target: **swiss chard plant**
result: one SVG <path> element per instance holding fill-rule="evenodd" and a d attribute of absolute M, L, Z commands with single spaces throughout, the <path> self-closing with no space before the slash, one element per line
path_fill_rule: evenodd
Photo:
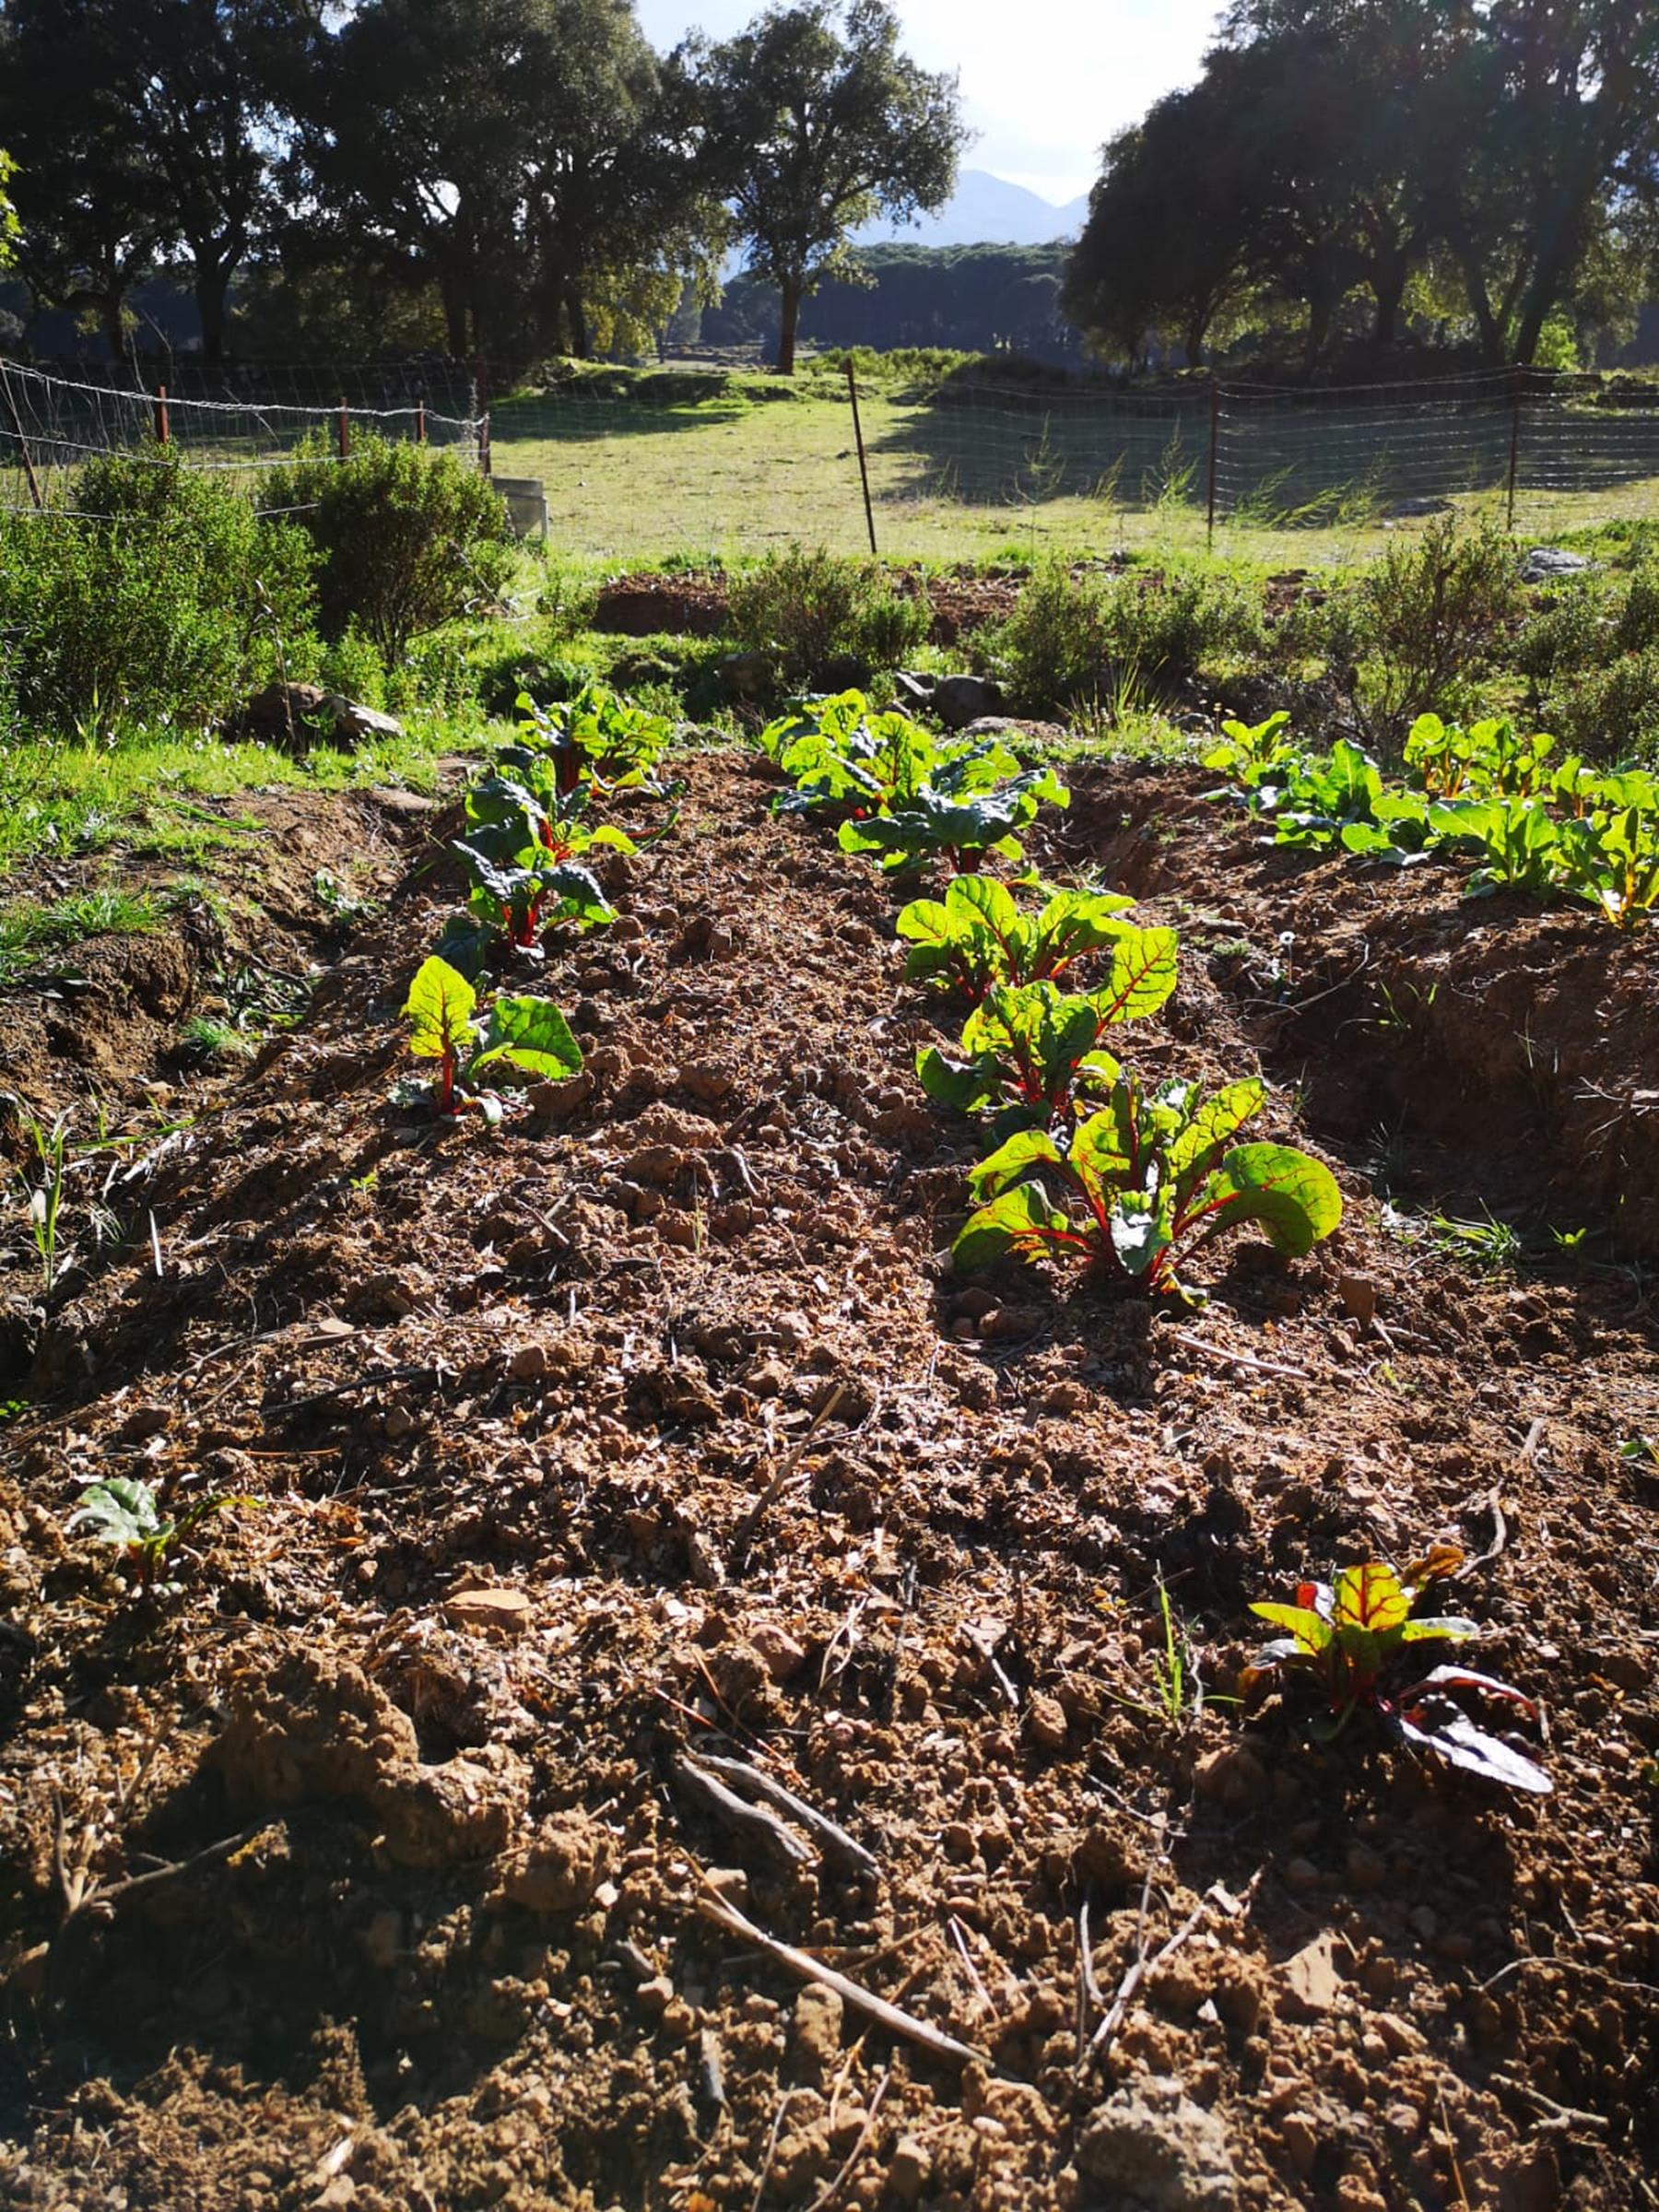
<path fill-rule="evenodd" d="M 474 984 L 438 954 L 425 960 L 413 982 L 403 1013 L 410 1024 L 409 1051 L 414 1057 L 438 1062 L 434 1104 L 446 1118 L 474 1107 L 492 1121 L 500 1119 L 500 1101 L 493 1090 L 478 1083 L 487 1071 L 530 1080 L 568 1078 L 582 1071 L 583 1055 L 560 1010 L 548 1000 L 535 996 L 499 994 L 481 1013 Z"/>
<path fill-rule="evenodd" d="M 137 1479 L 112 1476 L 86 1486 L 77 1509 L 64 1524 L 67 1532 L 85 1525 L 118 1553 L 121 1570 L 135 1592 L 175 1594 L 177 1582 L 159 1583 L 159 1577 L 186 1547 L 191 1535 L 211 1517 L 229 1511 L 256 1508 L 259 1500 L 228 1493 L 203 1495 L 177 1510 L 162 1504 L 151 1485 Z"/>
<path fill-rule="evenodd" d="M 571 796 L 587 778 L 611 790 L 648 783 L 673 737 L 673 724 L 599 683 L 590 681 L 568 701 L 540 706 L 527 694 L 520 694 L 519 748 L 544 758 L 552 769 L 560 795 Z"/>
<path fill-rule="evenodd" d="M 884 873 L 897 873 L 939 854 L 955 871 L 978 873 L 991 853 L 1017 863 L 1023 857 L 1020 838 L 1044 802 L 1065 808 L 1071 796 L 1050 768 L 1030 770 L 985 789 L 979 759 L 963 753 L 940 763 L 931 781 L 887 811 L 843 822 L 838 836 L 842 852 L 878 854 Z"/>
<path fill-rule="evenodd" d="M 1631 806 L 1615 813 L 1569 821 L 1561 826 L 1559 842 L 1562 863 L 1560 881 L 1570 893 L 1589 900 L 1611 924 L 1629 933 L 1646 926 L 1659 910 L 1659 817 Z"/>
<path fill-rule="evenodd" d="M 996 739 L 943 742 L 901 712 L 873 712 L 859 691 L 806 704 L 762 733 L 761 744 L 796 787 L 777 801 L 778 812 L 840 812 L 857 819 L 911 800 L 947 759 L 959 759 L 962 781 L 985 789 L 1018 769 L 1018 760 Z"/>
<path fill-rule="evenodd" d="M 1373 822 L 1376 804 L 1385 791 L 1381 771 L 1370 755 L 1349 741 L 1340 740 L 1324 758 L 1289 756 L 1272 766 L 1251 788 L 1250 804 L 1253 812 L 1274 823 L 1276 842 L 1290 846 L 1318 848 L 1335 843 L 1348 825 Z"/>
<path fill-rule="evenodd" d="M 994 878 L 978 873 L 952 879 L 942 900 L 918 900 L 906 906 L 898 916 L 897 934 L 911 945 L 905 970 L 908 980 L 929 982 L 979 1004 L 992 986 L 1057 980 L 1078 960 L 1100 950 L 1129 929 L 1122 915 L 1135 902 L 1126 896 L 1059 889 L 1034 913 L 1022 912 L 1007 888 Z"/>
<path fill-rule="evenodd" d="M 1222 723 L 1222 742 L 1203 755 L 1203 765 L 1209 770 L 1229 774 L 1238 785 L 1248 791 L 1294 754 L 1285 736 L 1291 717 L 1279 711 L 1253 727 L 1235 719 Z"/>
<path fill-rule="evenodd" d="M 1096 1048 L 1107 1029 L 1157 1013 L 1171 995 L 1178 976 L 1178 937 L 1172 929 L 1128 929 L 1112 943 L 1110 972 L 1104 982 L 1088 994 L 1066 994 L 1052 982 L 992 986 L 962 1028 L 959 1058 L 927 1047 L 917 1055 L 917 1073 L 927 1094 L 937 1102 L 963 1112 L 991 1117 L 998 1137 L 1020 1128 L 1043 1127 L 1068 1110 L 1077 1093 L 1117 1081 L 1119 1063 Z"/>
<path fill-rule="evenodd" d="M 1522 735 L 1509 718 L 1489 718 L 1465 727 L 1431 713 L 1418 717 L 1408 735 L 1404 752 L 1406 766 L 1420 790 L 1433 798 L 1530 798 L 1547 786 L 1545 763 L 1557 746 L 1554 736 L 1545 734 Z"/>
<path fill-rule="evenodd" d="M 1265 1102 L 1261 1082 L 1244 1078 L 1206 1096 L 1196 1083 L 1174 1080 L 1148 1092 L 1130 1073 L 1116 1068 L 1104 1109 L 1067 1124 L 1018 1131 L 971 1174 L 970 1188 L 978 1204 L 953 1246 L 957 1266 L 969 1273 L 1006 1256 L 1078 1262 L 1158 1294 L 1193 1299 L 1180 1271 L 1205 1246 L 1232 1229 L 1254 1221 L 1287 1255 L 1301 1256 L 1337 1228 L 1343 1209 L 1339 1191 L 1327 1168 L 1292 1147 L 1267 1143 L 1235 1145 L 1230 1141 Z"/>
<path fill-rule="evenodd" d="M 1465 887 L 1466 896 L 1478 897 L 1505 888 L 1540 896 L 1547 896 L 1562 883 L 1566 859 L 1559 828 L 1540 800 L 1522 797 L 1462 800 L 1430 806 L 1429 830 L 1441 844 L 1465 848 L 1479 863 Z"/>
<path fill-rule="evenodd" d="M 481 965 L 482 948 L 495 930 L 504 931 L 511 945 L 523 952 L 535 949 L 544 933 L 559 923 L 585 929 L 607 924 L 616 918 L 586 858 L 597 849 L 635 853 L 635 842 L 620 829 L 586 820 L 594 786 L 585 784 L 562 800 L 529 763 L 525 775 L 495 772 L 469 788 L 465 800 L 466 834 L 451 845 L 469 877 L 469 911 L 478 928 L 473 934 L 477 942 L 465 964 Z M 453 934 L 453 949 L 465 953 L 461 930 Z"/>
<path fill-rule="evenodd" d="M 1456 1665 L 1439 1665 L 1421 1675 L 1416 1647 L 1430 1643 L 1465 1643 L 1479 1633 L 1475 1622 L 1458 1617 L 1419 1615 L 1415 1608 L 1426 1592 L 1456 1571 L 1464 1556 L 1454 1547 L 1441 1547 L 1400 1573 L 1384 1562 L 1371 1561 L 1343 1569 L 1333 1584 L 1300 1584 L 1295 1605 L 1258 1601 L 1251 1611 L 1287 1633 L 1264 1648 L 1245 1676 L 1246 1691 L 1265 1674 L 1283 1668 L 1312 1677 L 1323 1693 L 1327 1708 L 1314 1733 L 1328 1741 L 1342 1732 L 1357 1711 L 1372 1711 L 1397 1737 L 1504 1786 L 1543 1795 L 1552 1789 L 1547 1774 L 1525 1755 L 1476 1725 L 1450 1693 L 1459 1688 L 1512 1703 L 1535 1719 L 1535 1702 L 1500 1680 Z"/>

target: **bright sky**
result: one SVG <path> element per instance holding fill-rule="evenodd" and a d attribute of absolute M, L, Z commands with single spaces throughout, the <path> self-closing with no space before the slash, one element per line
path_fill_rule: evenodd
<path fill-rule="evenodd" d="M 965 112 L 981 136 L 967 156 L 968 166 L 992 171 L 1061 204 L 1088 189 L 1098 172 L 1098 149 L 1118 128 L 1136 120 L 1161 93 L 1194 78 L 1221 0 L 896 0 L 909 53 L 930 69 L 959 69 Z M 671 47 L 692 27 L 716 38 L 731 35 L 759 13 L 763 0 L 636 0 L 642 27 L 660 50 Z"/>

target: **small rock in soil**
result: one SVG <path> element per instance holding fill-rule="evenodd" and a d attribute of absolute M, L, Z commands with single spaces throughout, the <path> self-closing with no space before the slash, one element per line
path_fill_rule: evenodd
<path fill-rule="evenodd" d="M 456 1627 L 476 1631 L 517 1635 L 524 1633 L 530 1624 L 534 1610 L 533 1601 L 525 1593 L 506 1587 L 491 1586 L 459 1592 L 445 1600 L 443 1609 L 446 1618 Z"/>
<path fill-rule="evenodd" d="M 1117 2092 L 1086 2130 L 1078 2146 L 1077 2162 L 1082 2173 L 1105 2192 L 1082 2200 L 1100 2209 L 1131 2201 L 1154 2212 L 1226 2212 L 1238 2203 L 1237 2182 L 1225 2130 L 1218 2118 L 1186 2097 L 1175 2080 L 1151 2076 Z"/>
<path fill-rule="evenodd" d="M 808 2083 L 819 2083 L 840 2058 L 844 2004 L 838 1994 L 816 1983 L 803 1989 L 795 2002 L 791 2039 L 791 2054 L 801 2079 Z"/>

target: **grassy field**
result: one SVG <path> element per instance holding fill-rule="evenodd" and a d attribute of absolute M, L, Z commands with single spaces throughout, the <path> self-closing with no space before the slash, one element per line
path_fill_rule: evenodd
<path fill-rule="evenodd" d="M 492 449 L 497 474 L 540 478 L 547 495 L 551 545 L 571 555 L 605 562 L 649 560 L 671 552 L 731 560 L 798 542 L 858 552 L 868 545 L 851 412 L 841 397 L 653 406 L 629 400 L 551 400 L 534 396 L 497 406 Z M 878 391 L 861 400 L 877 547 L 884 556 L 955 562 L 1051 551 L 1201 550 L 1206 539 L 1208 420 L 1188 403 L 1123 410 L 1044 398 L 954 406 Z M 1345 417 L 1312 418 L 1275 429 L 1248 448 L 1223 441 L 1216 548 L 1277 566 L 1335 567 L 1372 556 L 1449 504 L 1468 514 L 1503 507 L 1501 440 L 1454 435 L 1435 447 L 1419 421 L 1382 429 Z M 1634 475 L 1646 459 L 1638 452 L 1582 490 L 1522 489 L 1515 523 L 1527 536 L 1545 537 L 1621 515 L 1659 515 L 1659 474 Z M 1549 455 L 1550 480 L 1570 481 L 1565 460 Z"/>

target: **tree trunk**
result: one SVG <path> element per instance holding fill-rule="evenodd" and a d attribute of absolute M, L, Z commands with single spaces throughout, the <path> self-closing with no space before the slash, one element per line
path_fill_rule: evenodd
<path fill-rule="evenodd" d="M 1205 345 L 1210 320 L 1210 312 L 1207 307 L 1194 310 L 1183 329 L 1182 347 L 1189 367 L 1196 368 L 1202 365 Z"/>
<path fill-rule="evenodd" d="M 119 367 L 127 359 L 127 335 L 124 315 L 124 287 L 117 280 L 100 294 L 99 303 L 105 337 L 113 363 Z"/>
<path fill-rule="evenodd" d="M 1482 269 L 1473 250 L 1455 239 L 1453 242 L 1453 252 L 1462 270 L 1468 301 L 1479 329 L 1483 359 L 1489 366 L 1500 365 L 1504 359 L 1505 344 L 1502 324 L 1493 309 Z"/>
<path fill-rule="evenodd" d="M 446 330 L 446 342 L 451 358 L 464 360 L 468 355 L 468 321 L 465 295 L 451 275 L 440 276 L 440 290 Z"/>
<path fill-rule="evenodd" d="M 568 323 L 571 354 L 576 359 L 585 360 L 591 357 L 591 335 L 582 294 L 579 284 L 574 278 L 567 280 L 563 288 L 563 300 Z"/>
<path fill-rule="evenodd" d="M 800 310 L 804 292 L 804 284 L 799 277 L 784 279 L 781 288 L 781 325 L 777 368 L 782 374 L 793 376 L 795 371 L 796 339 Z"/>
<path fill-rule="evenodd" d="M 1372 288 L 1376 305 L 1374 341 L 1379 347 L 1392 347 L 1396 342 L 1400 312 L 1406 282 L 1406 270 L 1403 265 L 1379 270 L 1372 278 Z"/>
<path fill-rule="evenodd" d="M 1316 369 L 1324 350 L 1329 336 L 1335 303 L 1324 285 L 1309 287 L 1308 305 L 1309 320 L 1304 365 L 1308 372 Z"/>
<path fill-rule="evenodd" d="M 218 365 L 223 359 L 229 273 L 215 262 L 198 261 L 194 289 L 201 325 L 204 361 L 210 365 Z"/>

